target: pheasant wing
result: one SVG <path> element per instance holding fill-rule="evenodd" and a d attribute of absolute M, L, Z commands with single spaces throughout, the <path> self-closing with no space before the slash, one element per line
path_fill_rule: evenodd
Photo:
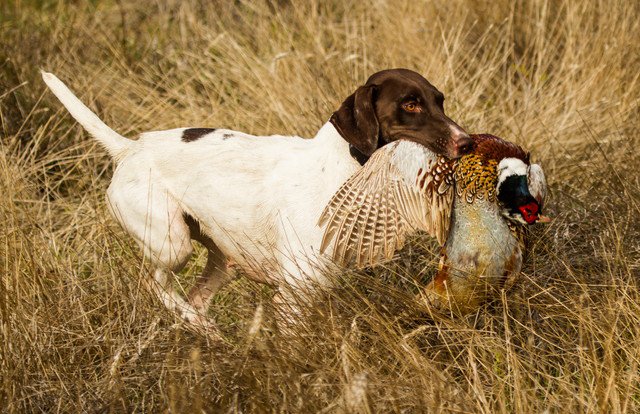
<path fill-rule="evenodd" d="M 453 173 L 454 163 L 433 153 L 424 146 L 408 141 L 399 140 L 378 149 L 363 167 L 355 173 L 345 182 L 331 199 L 320 216 L 319 225 L 325 229 L 320 249 L 323 253 L 332 246 L 332 256 L 335 262 L 344 265 L 354 264 L 360 268 L 392 257 L 395 252 L 403 246 L 407 234 L 416 230 L 424 230 L 443 244 L 448 233 L 453 194 Z"/>

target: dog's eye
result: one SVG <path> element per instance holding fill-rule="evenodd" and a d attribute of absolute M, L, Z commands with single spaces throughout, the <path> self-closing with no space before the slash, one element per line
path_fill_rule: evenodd
<path fill-rule="evenodd" d="M 404 111 L 414 113 L 418 113 L 422 112 L 422 109 L 417 102 L 413 101 L 407 101 L 409 102 L 404 102 L 401 106 L 401 107 Z"/>

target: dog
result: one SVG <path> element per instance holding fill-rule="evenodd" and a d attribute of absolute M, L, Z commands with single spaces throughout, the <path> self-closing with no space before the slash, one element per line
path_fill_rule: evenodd
<path fill-rule="evenodd" d="M 42 72 L 44 81 L 70 113 L 107 151 L 117 164 L 107 194 L 107 202 L 112 215 L 140 246 L 153 267 L 153 275 L 146 280 L 148 287 L 158 293 L 166 306 L 178 312 L 188 321 L 197 325 L 207 325 L 206 313 L 211 298 L 230 277 L 233 267 L 239 267 L 251 279 L 280 286 L 286 285 L 301 289 L 307 280 L 327 284 L 324 274 L 331 261 L 331 251 L 325 255 L 318 253 L 324 231 L 317 224 L 323 208 L 342 184 L 363 165 L 376 149 L 396 140 L 413 141 L 449 158 L 457 158 L 472 150 L 473 142 L 467 133 L 444 113 L 444 95 L 418 73 L 405 69 L 390 69 L 375 73 L 349 96 L 311 140 L 293 136 L 255 136 L 227 129 L 199 128 L 183 128 L 142 133 L 137 141 L 125 138 L 110 128 L 89 109 L 53 74 Z M 207 264 L 185 299 L 172 288 L 173 273 L 178 272 L 186 265 L 193 251 L 192 239 L 200 243 L 208 250 Z"/>

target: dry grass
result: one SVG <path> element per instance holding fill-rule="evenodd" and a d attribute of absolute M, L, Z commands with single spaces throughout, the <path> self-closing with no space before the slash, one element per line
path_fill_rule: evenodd
<path fill-rule="evenodd" d="M 622 0 L 600 1 L 411 1 L 207 2 L 168 0 L 149 2 L 117 1 L 11 0 L 0 5 L 0 259 L 0 411 L 13 412 L 267 412 L 582 412 L 640 412 L 640 163 L 638 129 L 640 125 L 640 11 L 636 2 Z M 336 288 L 318 298 L 294 336 L 284 340 L 275 325 L 270 289 L 242 280 L 230 284 L 216 299 L 212 314 L 228 340 L 221 345 L 188 330 L 139 286 L 146 267 L 137 250 L 106 212 L 103 195 L 113 168 L 105 153 L 73 122 L 38 77 L 42 67 L 59 75 L 114 128 L 129 137 L 146 130 L 186 126 L 223 126 L 259 134 L 278 133 L 311 136 L 350 92 L 376 70 L 400 66 L 418 70 L 447 94 L 447 112 L 470 131 L 494 133 L 526 145 L 545 166 L 552 192 L 549 211 L 557 220 L 537 233 L 521 282 L 514 291 L 466 319 L 432 321 L 414 294 L 434 272 L 433 246 L 419 237 L 387 268 L 337 277 Z M 187 283 L 196 270 L 189 270 L 182 280 Z"/>

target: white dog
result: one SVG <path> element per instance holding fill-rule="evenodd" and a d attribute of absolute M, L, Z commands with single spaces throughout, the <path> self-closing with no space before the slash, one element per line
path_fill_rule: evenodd
<path fill-rule="evenodd" d="M 323 269 L 331 260 L 318 252 L 324 232 L 318 225 L 318 219 L 326 204 L 343 183 L 360 167 L 376 149 L 389 142 L 401 139 L 417 142 L 436 153 L 456 158 L 472 149 L 472 141 L 464 131 L 443 113 L 443 95 L 419 74 L 405 69 L 394 69 L 376 73 L 349 97 L 312 139 L 304 139 L 294 136 L 254 136 L 225 129 L 183 128 L 145 133 L 137 140 L 130 140 L 113 131 L 92 112 L 53 74 L 43 72 L 44 81 L 77 121 L 106 148 L 117 164 L 107 195 L 108 204 L 114 217 L 139 244 L 155 269 L 147 284 L 158 292 L 167 306 L 180 312 L 185 319 L 197 323 L 206 323 L 205 314 L 211 297 L 228 277 L 228 265 L 232 263 L 242 268 L 249 277 L 261 282 L 299 286 L 308 279 L 323 283 Z M 192 253 L 191 239 L 201 242 L 208 250 L 207 264 L 196 285 L 184 300 L 171 286 L 172 273 L 182 270 Z"/>

